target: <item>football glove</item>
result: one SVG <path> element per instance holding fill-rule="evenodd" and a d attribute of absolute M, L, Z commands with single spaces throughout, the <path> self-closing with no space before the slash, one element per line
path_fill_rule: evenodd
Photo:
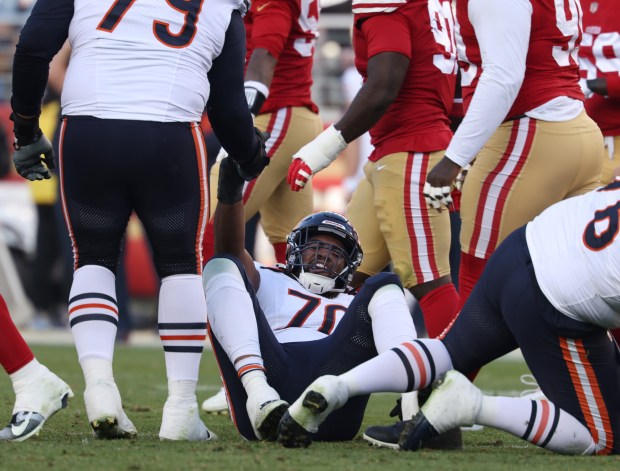
<path fill-rule="evenodd" d="M 270 136 L 269 132 L 263 132 L 255 127 L 254 130 L 259 142 L 258 150 L 253 158 L 243 161 L 238 161 L 233 158 L 233 160 L 237 168 L 239 175 L 246 181 L 250 181 L 258 177 L 262 171 L 270 162 L 265 145 Z"/>
<path fill-rule="evenodd" d="M 330 165 L 336 158 L 340 152 L 346 148 L 347 144 L 342 136 L 341 132 L 331 125 L 313 140 L 301 148 L 294 156 L 287 175 L 287 182 L 293 191 L 299 191 L 304 188 L 309 179 L 316 173 Z"/>
<path fill-rule="evenodd" d="M 458 174 L 455 180 L 455 186 L 456 190 L 461 191 L 466 177 L 468 172 L 471 168 L 471 167 L 470 163 L 468 165 L 462 168 Z"/>
<path fill-rule="evenodd" d="M 581 89 L 584 94 L 585 98 L 588 99 L 592 97 L 594 93 L 588 86 L 586 78 L 580 78 L 579 83 Z"/>
<path fill-rule="evenodd" d="M 228 204 L 233 204 L 241 201 L 243 196 L 244 180 L 239 174 L 236 166 L 230 158 L 224 158 L 220 164 L 218 179 L 217 198 L 221 203 Z"/>
<path fill-rule="evenodd" d="M 12 112 L 10 118 L 14 123 L 14 133 L 15 137 L 14 144 L 13 161 L 18 174 L 31 181 L 52 178 L 49 169 L 55 168 L 53 147 L 50 142 L 40 129 L 38 116 L 31 118 L 24 118 Z"/>
<path fill-rule="evenodd" d="M 425 182 L 423 192 L 427 205 L 434 209 L 441 211 L 443 205 L 447 207 L 452 204 L 451 190 L 450 186 L 435 187 L 431 186 L 428 182 Z"/>

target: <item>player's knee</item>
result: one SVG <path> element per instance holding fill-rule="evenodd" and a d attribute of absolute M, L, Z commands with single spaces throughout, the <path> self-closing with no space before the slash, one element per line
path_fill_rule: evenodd
<path fill-rule="evenodd" d="M 156 257 L 154 260 L 154 267 L 160 279 L 175 275 L 183 275 L 188 274 L 195 275 L 199 273 L 197 258 L 195 254 L 189 254 L 185 256 L 179 256 L 175 258 L 165 259 Z"/>
<path fill-rule="evenodd" d="M 374 275 L 365 280 L 364 284 L 362 285 L 361 290 L 366 290 L 371 297 L 376 291 L 385 286 L 392 285 L 397 285 L 402 291 L 402 286 L 401 282 L 399 278 L 396 274 L 388 272 L 381 272 Z"/>
<path fill-rule="evenodd" d="M 231 275 L 242 283 L 244 283 L 243 274 L 244 270 L 240 261 L 235 257 L 228 255 L 216 255 L 205 265 L 203 272 L 203 285 L 206 289 L 207 285 L 212 282 L 213 279 L 222 274 Z"/>
<path fill-rule="evenodd" d="M 105 268 L 110 271 L 111 271 L 115 276 L 118 268 L 118 254 L 103 254 L 79 253 L 76 259 L 76 269 L 91 265 L 95 266 L 99 266 Z"/>

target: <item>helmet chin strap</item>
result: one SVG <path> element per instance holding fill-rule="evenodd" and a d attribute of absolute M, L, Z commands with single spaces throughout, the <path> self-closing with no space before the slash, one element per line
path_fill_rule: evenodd
<path fill-rule="evenodd" d="M 298 280 L 306 289 L 315 294 L 323 294 L 330 291 L 334 290 L 335 283 L 335 279 L 329 278 L 321 275 L 305 272 L 301 272 L 298 277 Z"/>

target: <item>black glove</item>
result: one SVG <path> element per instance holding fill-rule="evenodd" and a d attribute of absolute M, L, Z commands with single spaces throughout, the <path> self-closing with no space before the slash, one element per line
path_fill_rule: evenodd
<path fill-rule="evenodd" d="M 244 179 L 239 175 L 237 167 L 232 161 L 230 157 L 225 157 L 220 163 L 218 182 L 217 197 L 218 201 L 225 204 L 233 204 L 242 200 L 243 195 Z"/>
<path fill-rule="evenodd" d="M 38 117 L 30 118 L 24 118 L 12 113 L 11 119 L 14 123 L 14 132 L 15 136 L 13 158 L 14 165 L 20 176 L 32 181 L 52 178 L 49 169 L 55 168 L 53 147 L 45 135 L 40 130 Z"/>
<path fill-rule="evenodd" d="M 258 149 L 255 155 L 250 159 L 242 161 L 233 158 L 239 174 L 245 181 L 250 181 L 258 177 L 262 171 L 270 162 L 265 145 L 270 136 L 269 132 L 263 132 L 255 127 L 254 130 L 258 140 Z"/>

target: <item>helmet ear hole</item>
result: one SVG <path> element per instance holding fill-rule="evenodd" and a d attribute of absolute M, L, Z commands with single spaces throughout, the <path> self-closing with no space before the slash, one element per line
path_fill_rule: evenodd
<path fill-rule="evenodd" d="M 287 238 L 286 259 L 286 270 L 311 291 L 316 292 L 309 288 L 303 281 L 309 278 L 302 273 L 315 275 L 328 280 L 333 280 L 333 284 L 325 282 L 321 292 L 340 292 L 345 290 L 351 282 L 354 273 L 361 263 L 363 254 L 356 231 L 347 219 L 338 213 L 326 211 L 312 214 L 300 221 Z M 328 235 L 336 239 L 339 243 L 338 245 L 314 241 L 318 247 L 335 251 L 344 259 L 344 267 L 339 273 L 333 272 L 331 276 L 323 276 L 324 272 L 328 272 L 324 266 L 317 266 L 316 262 L 303 264 L 303 253 L 312 238 L 321 234 Z M 313 271 L 323 274 L 317 275 Z"/>

